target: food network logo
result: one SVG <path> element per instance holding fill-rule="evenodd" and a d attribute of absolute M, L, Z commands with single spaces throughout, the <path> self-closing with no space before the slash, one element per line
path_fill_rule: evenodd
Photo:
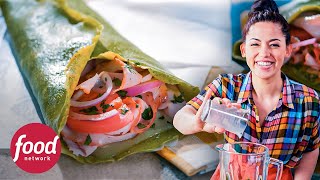
<path fill-rule="evenodd" d="M 45 125 L 38 123 L 32 123 L 24 126 L 19 129 L 15 134 L 12 139 L 10 149 L 11 155 L 14 161 L 18 167 L 27 172 L 32 173 L 41 173 L 49 170 L 56 164 L 60 157 L 61 151 L 61 146 L 60 142 L 59 137 L 51 128 Z"/>

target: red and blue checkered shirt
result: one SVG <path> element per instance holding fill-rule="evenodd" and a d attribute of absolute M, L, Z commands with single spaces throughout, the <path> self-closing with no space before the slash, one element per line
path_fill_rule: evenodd
<path fill-rule="evenodd" d="M 187 103 L 198 109 L 202 103 L 203 97 L 209 87 L 213 92 L 212 97 L 227 98 L 241 104 L 242 108 L 250 108 L 250 112 L 248 124 L 241 138 L 230 132 L 225 132 L 225 140 L 231 143 L 237 141 L 260 143 L 268 147 L 270 156 L 277 159 L 282 160 L 287 167 L 292 168 L 296 167 L 302 157 L 303 153 L 312 151 L 320 146 L 319 127 L 320 116 L 319 115 L 320 108 L 318 95 L 316 91 L 304 85 L 291 80 L 282 73 L 283 85 L 282 92 L 277 105 L 267 116 L 264 121 L 262 126 L 260 126 L 257 107 L 254 103 L 252 94 L 253 86 L 252 86 L 251 71 L 247 74 L 241 74 L 237 75 L 227 74 L 223 74 L 214 80 L 202 91 L 198 95 Z"/>

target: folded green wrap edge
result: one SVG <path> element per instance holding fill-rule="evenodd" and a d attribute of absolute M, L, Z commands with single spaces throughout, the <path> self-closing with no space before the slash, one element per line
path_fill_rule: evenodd
<path fill-rule="evenodd" d="M 169 84 L 177 84 L 179 88 L 184 94 L 187 101 L 198 93 L 199 89 L 174 76 L 170 73 L 159 63 L 150 57 L 146 55 L 120 35 L 105 21 L 97 14 L 86 6 L 84 2 L 74 0 L 60 1 L 9 0 L 11 1 L 0 1 L 2 10 L 4 15 L 13 44 L 13 49 L 15 50 L 17 63 L 31 88 L 32 93 L 37 101 L 45 123 L 51 127 L 59 134 L 66 123 L 71 97 L 79 79 L 80 75 L 86 64 L 92 56 L 96 56 L 106 51 L 113 51 L 119 54 L 126 59 L 138 63 L 147 68 L 153 76 Z M 173 128 L 173 126 L 167 122 L 173 121 L 167 118 L 163 120 L 156 119 L 156 125 L 159 124 L 159 128 L 151 129 L 141 135 L 127 141 L 115 143 L 100 148 L 93 154 L 85 158 L 73 155 L 62 142 L 63 146 L 62 152 L 72 157 L 81 162 L 93 163 L 102 162 L 112 162 L 118 160 L 135 153 L 153 151 L 163 147 L 165 143 L 178 139 L 181 134 Z"/>
<path fill-rule="evenodd" d="M 295 65 L 287 63 L 283 65 L 282 70 L 285 74 L 291 78 L 312 88 L 319 92 L 320 92 L 320 79 L 313 76 L 312 74 L 308 73 L 308 67 L 306 66 Z M 320 13 L 320 1 L 318 0 L 312 0 L 305 2 L 301 2 L 297 4 L 293 7 L 282 12 L 281 13 L 286 19 L 287 20 L 289 24 L 300 15 L 305 12 L 315 12 Z M 234 43 L 233 48 L 232 54 L 233 60 L 240 64 L 244 66 L 246 66 L 246 59 L 241 56 L 240 47 L 240 46 L 242 42 L 243 41 L 239 40 L 238 41 Z"/>

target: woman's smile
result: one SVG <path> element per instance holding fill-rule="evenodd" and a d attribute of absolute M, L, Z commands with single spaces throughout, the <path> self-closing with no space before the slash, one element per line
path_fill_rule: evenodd
<path fill-rule="evenodd" d="M 255 63 L 259 66 L 264 67 L 268 67 L 268 68 L 272 66 L 274 63 L 275 62 L 265 61 L 258 61 Z"/>

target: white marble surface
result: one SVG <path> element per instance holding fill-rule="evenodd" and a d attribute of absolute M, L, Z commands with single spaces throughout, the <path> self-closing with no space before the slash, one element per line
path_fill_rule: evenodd
<path fill-rule="evenodd" d="M 88 5 L 105 19 L 125 37 L 132 42 L 149 55 L 159 61 L 168 63 L 177 62 L 190 64 L 224 66 L 229 65 L 231 61 L 231 37 L 230 8 L 231 0 L 224 1 L 202 0 L 200 1 L 188 0 L 98 0 L 86 0 Z"/>

